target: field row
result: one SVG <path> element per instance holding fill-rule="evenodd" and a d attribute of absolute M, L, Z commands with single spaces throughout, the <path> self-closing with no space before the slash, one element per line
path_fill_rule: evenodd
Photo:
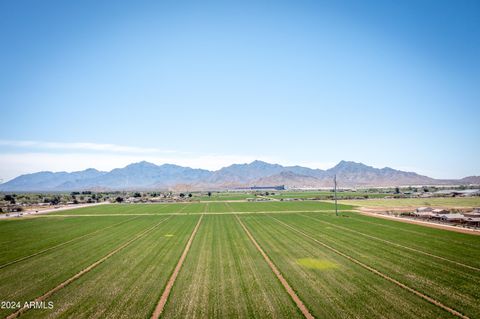
<path fill-rule="evenodd" d="M 242 227 L 241 222 L 275 265 L 311 314 L 317 317 L 410 318 L 453 317 L 448 308 L 471 318 L 480 317 L 479 301 L 480 264 L 479 237 L 373 218 L 352 213 L 342 213 L 340 218 L 331 213 L 307 212 L 296 214 L 274 214 L 204 215 L 162 314 L 165 318 L 202 317 L 303 317 L 299 309 Z M 22 316 L 34 318 L 91 318 L 101 317 L 146 318 L 151 315 L 200 217 L 196 215 L 163 216 L 106 216 L 67 218 L 59 217 L 4 221 L 0 224 L 0 258 L 0 294 L 3 300 L 26 301 L 39 297 L 75 275 L 80 276 L 47 298 L 55 304 L 53 309 L 36 309 L 25 312 Z M 14 311 L 7 309 L 0 309 L 1 318 Z M 158 206 L 144 205 L 146 209 L 156 210 Z M 101 206 L 98 210 L 109 210 L 112 206 Z M 434 305 L 421 294 L 438 303 Z"/>
<path fill-rule="evenodd" d="M 143 204 L 118 204 L 102 205 L 101 209 L 95 206 L 50 213 L 49 215 L 96 215 L 100 214 L 105 215 L 110 214 L 114 215 L 157 214 L 189 214 L 247 212 L 270 212 L 293 211 L 299 212 L 308 211 L 335 210 L 335 206 L 331 203 L 318 201 L 301 201 L 289 202 L 272 201 L 268 202 L 221 202 L 189 203 Z M 353 207 L 339 204 L 339 209 L 347 210 Z"/>

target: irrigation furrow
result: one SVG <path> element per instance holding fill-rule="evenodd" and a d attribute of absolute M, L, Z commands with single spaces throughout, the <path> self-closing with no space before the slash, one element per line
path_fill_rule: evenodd
<path fill-rule="evenodd" d="M 75 241 L 105 230 L 109 229 L 127 222 L 140 217 L 140 216 L 136 216 L 134 217 L 115 224 L 97 230 L 71 239 L 67 241 L 53 246 L 37 252 L 27 256 L 22 257 L 4 264 L 0 265 L 0 269 L 4 268 L 13 264 L 26 260 L 44 253 L 54 249 L 68 244 Z"/>
<path fill-rule="evenodd" d="M 300 214 L 300 215 L 329 225 L 334 227 L 352 232 L 372 239 L 376 240 L 398 247 L 402 248 L 422 254 L 431 257 L 436 258 L 440 260 L 446 261 L 457 265 L 477 271 L 480 271 L 480 268 L 475 267 L 443 257 L 410 247 L 399 244 L 380 238 L 367 234 L 342 226 L 336 225 L 332 223 L 315 218 L 304 214 Z"/>
<path fill-rule="evenodd" d="M 431 297 L 430 297 L 415 289 L 410 287 L 370 266 L 340 251 L 324 243 L 317 239 L 294 227 L 272 216 L 269 216 L 275 220 L 279 223 L 304 236 L 312 240 L 326 248 L 341 256 L 362 267 L 386 280 L 391 282 L 404 289 L 416 295 L 451 314 L 463 319 L 470 319 L 469 317 L 450 307 Z"/>
<path fill-rule="evenodd" d="M 308 309 L 292 288 L 272 261 L 257 242 L 253 236 L 237 215 L 234 215 L 246 233 L 249 238 L 257 249 L 261 254 L 271 269 L 283 286 L 304 316 L 304 317 L 309 319 L 313 319 L 314 317 L 309 311 Z"/>
<path fill-rule="evenodd" d="M 58 285 L 54 288 L 48 291 L 42 295 L 36 298 L 32 302 L 36 303 L 44 301 L 52 295 L 63 288 L 90 271 L 114 255 L 128 246 L 135 241 L 146 235 L 171 217 L 166 217 L 168 218 L 163 219 L 157 223 L 153 226 L 139 233 L 132 238 L 115 249 L 103 257 L 68 279 Z M 31 303 L 25 303 L 25 306 L 19 309 L 15 312 L 5 317 L 5 319 L 13 319 L 18 317 L 30 309 L 32 309 L 27 305 Z"/>
<path fill-rule="evenodd" d="M 152 313 L 151 319 L 158 319 L 162 312 L 167 301 L 176 279 L 180 271 L 184 261 L 189 251 L 191 245 L 203 218 L 203 215 L 201 215 L 193 231 L 178 262 L 168 282 L 153 313 Z"/>

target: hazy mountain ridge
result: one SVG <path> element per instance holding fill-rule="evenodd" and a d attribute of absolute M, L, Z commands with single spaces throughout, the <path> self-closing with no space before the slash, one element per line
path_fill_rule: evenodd
<path fill-rule="evenodd" d="M 103 172 L 93 169 L 70 173 L 64 172 L 41 172 L 22 175 L 10 181 L 0 185 L 0 191 L 64 191 L 102 189 L 119 190 L 148 189 L 177 189 L 181 186 L 192 190 L 201 189 L 221 189 L 250 186 L 258 186 L 285 185 L 291 188 L 298 188 L 331 187 L 333 176 L 337 175 L 339 187 L 396 186 L 446 184 L 480 184 L 480 176 L 471 176 L 456 180 L 443 180 L 435 179 L 412 172 L 408 172 L 397 170 L 387 167 L 379 169 L 360 163 L 348 161 L 341 161 L 335 166 L 327 170 L 315 169 L 299 166 L 285 166 L 258 161 L 247 164 L 234 164 L 216 171 L 197 169 L 170 164 L 157 165 L 144 161 L 131 164 L 123 168 L 117 168 L 107 172 Z"/>

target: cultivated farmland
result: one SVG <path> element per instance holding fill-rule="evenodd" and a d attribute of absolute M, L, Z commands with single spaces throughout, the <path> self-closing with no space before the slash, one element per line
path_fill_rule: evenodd
<path fill-rule="evenodd" d="M 23 218 L 0 221 L 0 298 L 3 302 L 0 317 L 51 318 L 145 318 L 151 317 L 174 318 L 236 317 L 243 318 L 304 318 L 480 318 L 480 280 L 480 236 L 452 232 L 366 216 L 352 212 L 352 206 L 340 205 L 340 216 L 335 216 L 333 204 L 315 201 L 287 202 L 212 202 L 205 203 L 104 205 Z M 29 309 L 24 302 L 34 300 L 52 304 L 42 309 Z"/>

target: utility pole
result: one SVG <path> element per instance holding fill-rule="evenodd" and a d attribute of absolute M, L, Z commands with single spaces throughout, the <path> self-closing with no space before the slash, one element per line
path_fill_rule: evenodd
<path fill-rule="evenodd" d="M 337 199 L 337 188 L 336 173 L 334 176 L 334 192 L 335 204 L 335 208 L 336 216 L 338 216 Z"/>

